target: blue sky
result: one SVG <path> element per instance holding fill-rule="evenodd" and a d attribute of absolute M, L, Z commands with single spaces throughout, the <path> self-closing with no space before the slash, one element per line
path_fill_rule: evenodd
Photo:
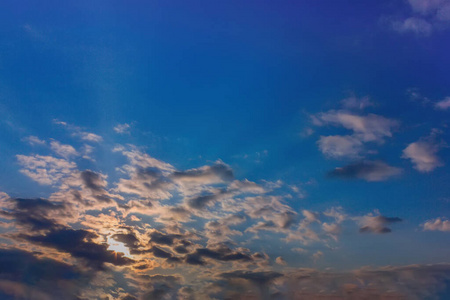
<path fill-rule="evenodd" d="M 450 2 L 446 0 L 330 1 L 142 1 L 46 1 L 22 1 L 5 1 L 0 6 L 0 196 L 0 249 L 5 267 L 0 269 L 0 296 L 6 299 L 97 299 L 235 299 L 247 297 L 285 299 L 300 297 L 391 297 L 395 299 L 445 299 L 448 295 L 450 231 L 449 211 L 450 195 L 449 154 L 450 74 Z M 48 289 L 48 283 L 56 280 L 71 289 Z"/>

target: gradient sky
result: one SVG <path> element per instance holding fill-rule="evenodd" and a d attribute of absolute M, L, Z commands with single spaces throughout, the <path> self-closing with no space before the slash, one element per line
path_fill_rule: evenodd
<path fill-rule="evenodd" d="M 0 299 L 435 299 L 450 298 L 450 166 L 450 0 L 308 1 L 199 1 L 58 1 L 4 0 L 0 5 L 0 232 Z"/>

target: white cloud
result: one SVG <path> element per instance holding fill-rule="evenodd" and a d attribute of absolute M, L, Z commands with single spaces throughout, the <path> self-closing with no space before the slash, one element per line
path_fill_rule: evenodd
<path fill-rule="evenodd" d="M 450 108 L 450 97 L 446 97 L 446 98 L 442 100 L 437 102 L 436 104 L 435 102 L 435 108 L 438 109 L 442 110 L 446 110 Z"/>
<path fill-rule="evenodd" d="M 328 124 L 345 128 L 354 131 L 354 136 L 362 141 L 367 142 L 374 141 L 379 142 L 383 142 L 384 137 L 392 137 L 392 129 L 398 125 L 398 122 L 378 115 L 372 114 L 362 116 L 343 111 L 330 111 L 328 112 L 319 114 L 312 119 L 316 125 L 322 126 Z"/>
<path fill-rule="evenodd" d="M 413 164 L 415 169 L 421 172 L 429 172 L 433 170 L 438 167 L 443 166 L 443 164 L 439 158 L 436 154 L 439 150 L 440 146 L 434 142 L 431 138 L 426 138 L 410 144 L 403 150 L 402 158 L 410 159 Z"/>
<path fill-rule="evenodd" d="M 61 144 L 60 142 L 53 140 L 52 142 L 51 140 L 50 146 L 53 151 L 59 155 L 65 158 L 69 158 L 73 156 L 78 156 L 79 154 L 71 145 Z"/>
<path fill-rule="evenodd" d="M 84 131 L 81 127 L 75 126 L 59 120 L 56 119 L 52 121 L 54 123 L 61 126 L 65 127 L 68 131 L 72 132 L 72 136 L 79 137 L 81 140 L 89 142 L 94 142 L 98 143 L 102 141 L 103 139 L 102 137 L 96 134 Z"/>
<path fill-rule="evenodd" d="M 47 143 L 43 140 L 42 140 L 35 136 L 30 136 L 26 137 L 22 140 L 28 142 L 29 144 L 33 146 L 38 145 L 44 145 Z"/>
<path fill-rule="evenodd" d="M 421 226 L 423 226 L 423 230 L 428 231 L 439 231 L 450 232 L 450 221 L 446 219 L 437 218 L 434 220 L 430 220 L 426 222 Z"/>
<path fill-rule="evenodd" d="M 119 124 L 113 128 L 116 133 L 123 134 L 129 134 L 130 132 L 130 128 L 131 128 L 130 124 L 125 123 L 123 124 Z"/>
<path fill-rule="evenodd" d="M 75 171 L 76 165 L 75 163 L 60 159 L 49 156 L 33 155 L 34 156 L 16 155 L 19 163 L 23 168 L 19 171 L 39 183 L 43 185 L 50 185 L 54 184 L 58 182 L 63 178 L 71 175 Z"/>
<path fill-rule="evenodd" d="M 78 132 L 74 133 L 75 136 L 79 136 L 83 141 L 96 142 L 100 142 L 104 139 L 102 137 L 98 135 L 93 133 L 86 132 L 80 131 L 82 132 Z"/>
<path fill-rule="evenodd" d="M 337 135 L 333 136 L 321 136 L 318 142 L 319 148 L 322 153 L 327 156 L 333 158 L 342 158 L 347 157 L 354 158 L 359 156 L 363 149 L 363 144 L 360 140 L 355 137 L 347 135 L 348 136 L 342 136 Z"/>

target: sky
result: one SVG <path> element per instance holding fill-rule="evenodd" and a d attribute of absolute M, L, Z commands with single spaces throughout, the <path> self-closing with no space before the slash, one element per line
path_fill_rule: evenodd
<path fill-rule="evenodd" d="M 450 299 L 450 121 L 450 0 L 388 0 L 370 1 L 342 0 L 293 1 L 243 0 L 211 1 L 201 0 L 145 1 L 60 1 L 4 0 L 0 5 L 0 234 L 0 299 L 79 299 Z"/>

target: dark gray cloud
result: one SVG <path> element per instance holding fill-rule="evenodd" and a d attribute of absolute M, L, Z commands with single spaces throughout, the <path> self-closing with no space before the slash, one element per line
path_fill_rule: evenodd
<path fill-rule="evenodd" d="M 329 172 L 327 176 L 331 178 L 348 179 L 363 179 L 367 181 L 383 181 L 388 179 L 401 173 L 401 169 L 394 167 L 390 166 L 382 161 L 361 161 L 341 167 L 335 169 Z"/>
<path fill-rule="evenodd" d="M 48 258 L 41 258 L 31 252 L 15 249 L 0 249 L 0 299 L 75 299 L 80 288 L 84 288 L 92 277 L 87 273 L 82 271 L 74 266 Z"/>
<path fill-rule="evenodd" d="M 39 198 L 34 199 L 16 198 L 11 198 L 6 200 L 6 204 L 0 211 L 0 217 L 12 220 L 18 224 L 26 226 L 33 230 L 42 230 L 49 229 L 60 226 L 57 219 L 58 217 L 60 219 L 69 215 L 67 206 L 61 203 L 55 203 L 45 199 Z"/>
<path fill-rule="evenodd" d="M 205 258 L 221 261 L 227 262 L 232 261 L 252 261 L 252 257 L 249 254 L 238 251 L 234 251 L 228 247 L 222 244 L 217 246 L 213 248 L 199 248 L 197 249 L 186 257 L 186 263 L 194 265 L 205 265 L 206 263 Z"/>
<path fill-rule="evenodd" d="M 212 183 L 216 182 L 229 181 L 234 179 L 233 171 L 229 166 L 221 162 L 219 162 L 212 166 L 206 166 L 201 168 L 184 171 L 177 171 L 172 174 L 172 178 L 179 181 L 186 182 Z"/>
<path fill-rule="evenodd" d="M 123 254 L 107 250 L 108 246 L 107 244 L 98 244 L 92 241 L 98 237 L 95 233 L 85 230 L 75 230 L 68 228 L 50 230 L 48 233 L 42 235 L 28 236 L 24 236 L 24 238 L 31 242 L 39 244 L 44 246 L 51 247 L 63 252 L 69 253 L 74 257 L 86 260 L 88 264 L 88 266 L 97 269 L 103 269 L 105 263 L 110 263 L 118 266 L 131 264 L 135 261 L 123 256 Z"/>

